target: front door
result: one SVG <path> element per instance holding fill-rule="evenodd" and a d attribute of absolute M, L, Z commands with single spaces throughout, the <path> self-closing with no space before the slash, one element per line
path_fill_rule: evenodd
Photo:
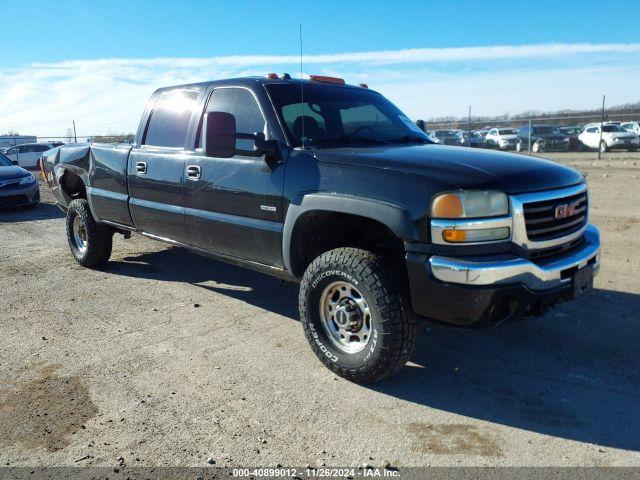
<path fill-rule="evenodd" d="M 183 180 L 186 160 L 185 145 L 189 125 L 197 104 L 197 91 L 176 90 L 165 93 L 158 98 L 148 121 L 141 145 L 134 147 L 129 155 L 128 168 L 129 202 L 131 215 L 137 230 L 168 240 L 189 243 L 184 220 L 184 211 Z"/>
<path fill-rule="evenodd" d="M 186 160 L 184 185 L 186 209 L 185 214 L 187 228 L 192 244 L 201 248 L 238 258 L 249 260 L 276 267 L 282 267 L 281 241 L 282 237 L 282 198 L 284 174 L 284 162 L 270 167 L 263 157 L 236 155 L 230 158 L 214 158 L 205 156 L 199 147 Z M 220 87 L 212 91 L 207 104 L 206 111 L 228 112 L 235 116 L 238 133 L 264 132 L 266 127 L 265 117 L 255 96 L 249 89 L 241 87 Z M 237 139 L 236 146 L 237 150 L 253 150 L 254 141 Z"/>

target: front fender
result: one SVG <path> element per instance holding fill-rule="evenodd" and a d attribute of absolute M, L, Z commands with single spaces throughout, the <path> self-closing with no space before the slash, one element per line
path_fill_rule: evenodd
<path fill-rule="evenodd" d="M 386 226 L 400 239 L 417 239 L 419 235 L 407 211 L 401 207 L 384 201 L 339 194 L 323 193 L 311 193 L 305 195 L 299 204 L 289 204 L 283 227 L 283 263 L 287 271 L 292 271 L 291 254 L 291 241 L 295 225 L 300 217 L 307 212 L 316 211 L 333 212 L 359 216 L 377 221 Z"/>

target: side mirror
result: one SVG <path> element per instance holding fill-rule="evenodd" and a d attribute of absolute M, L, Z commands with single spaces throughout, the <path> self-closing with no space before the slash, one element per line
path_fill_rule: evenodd
<path fill-rule="evenodd" d="M 229 158 L 235 154 L 236 148 L 236 124 L 235 117 L 231 114 L 224 112 L 207 112 L 205 118 L 204 124 L 205 138 L 205 154 L 210 157 Z"/>

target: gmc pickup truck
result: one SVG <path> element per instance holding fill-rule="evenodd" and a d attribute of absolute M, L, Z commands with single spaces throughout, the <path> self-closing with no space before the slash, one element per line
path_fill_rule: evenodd
<path fill-rule="evenodd" d="M 391 102 L 365 85 L 347 86 L 342 79 L 314 76 L 300 81 L 285 74 L 226 80 L 158 89 L 152 96 L 141 119 L 134 144 L 63 145 L 43 159 L 43 170 L 62 209 L 66 211 L 67 240 L 74 258 L 83 266 L 96 268 L 109 260 L 114 232 L 128 236 L 133 232 L 300 284 L 299 307 L 302 326 L 314 353 L 334 373 L 356 382 L 373 382 L 395 373 L 408 361 L 416 342 L 418 319 L 424 318 L 460 326 L 495 324 L 541 313 L 560 300 L 573 298 L 590 288 L 599 266 L 599 231 L 589 223 L 587 186 L 581 173 L 544 159 L 501 152 L 437 145 Z"/>

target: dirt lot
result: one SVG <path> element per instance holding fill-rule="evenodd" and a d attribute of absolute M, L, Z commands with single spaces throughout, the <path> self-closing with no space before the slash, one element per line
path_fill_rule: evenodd
<path fill-rule="evenodd" d="M 220 263 L 136 235 L 129 241 L 117 235 L 111 263 L 101 272 L 78 267 L 68 252 L 62 216 L 44 187 L 44 202 L 34 210 L 0 211 L 0 466 L 67 465 L 113 466 L 121 455 L 129 465 L 203 466 L 210 456 L 220 465 L 381 465 L 388 461 L 393 465 L 640 465 L 640 154 L 615 153 L 598 162 L 593 154 L 559 154 L 552 157 L 587 173 L 591 191 L 592 221 L 601 228 L 604 253 L 595 291 L 536 320 L 484 330 L 456 330 L 424 325 L 413 360 L 395 378 L 370 386 L 355 385 L 334 376 L 311 354 L 297 319 L 297 286 Z"/>

